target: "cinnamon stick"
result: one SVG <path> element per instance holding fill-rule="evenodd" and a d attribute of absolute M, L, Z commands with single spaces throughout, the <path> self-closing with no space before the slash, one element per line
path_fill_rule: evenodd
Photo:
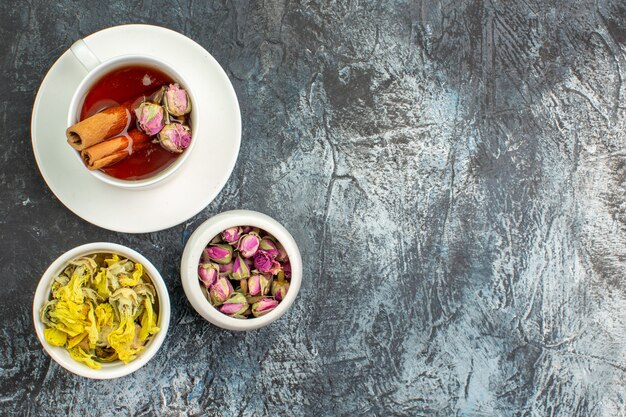
<path fill-rule="evenodd" d="M 128 128 L 136 119 L 131 105 L 137 100 L 129 100 L 118 106 L 110 107 L 83 120 L 71 126 L 66 130 L 66 134 L 68 142 L 74 149 L 81 151 L 114 136 L 118 135 Z"/>
<path fill-rule="evenodd" d="M 120 136 L 104 141 L 85 149 L 81 152 L 81 156 L 85 164 L 89 170 L 97 170 L 118 162 L 128 156 L 133 152 L 147 147 L 150 143 L 150 136 L 139 130 L 135 129 L 130 131 L 125 135 Z"/>

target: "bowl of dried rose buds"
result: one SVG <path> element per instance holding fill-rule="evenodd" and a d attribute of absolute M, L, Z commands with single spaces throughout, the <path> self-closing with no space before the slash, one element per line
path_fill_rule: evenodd
<path fill-rule="evenodd" d="M 182 255 L 181 266 L 181 279 L 186 296 L 196 311 L 208 321 L 220 327 L 231 330 L 252 330 L 265 326 L 282 316 L 293 303 L 300 288 L 302 276 L 302 260 L 297 244 L 289 232 L 273 218 L 259 212 L 244 210 L 235 210 L 222 213 L 207 220 L 191 235 Z"/>

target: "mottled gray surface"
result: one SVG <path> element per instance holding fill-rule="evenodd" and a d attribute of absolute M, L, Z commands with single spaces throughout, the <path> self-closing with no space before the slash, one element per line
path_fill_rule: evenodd
<path fill-rule="evenodd" d="M 380 2 L 292 2 L 114 1 L 108 8 L 86 0 L 56 2 L 3 0 L 0 6 L 0 100 L 1 118 L 0 225 L 0 415 L 260 415 L 361 416 L 624 416 L 626 396 L 626 84 L 626 12 L 621 1 L 504 1 Z M 100 229 L 74 216 L 49 192 L 36 167 L 29 140 L 30 110 L 39 84 L 51 64 L 75 40 L 107 26 L 137 21 L 176 29 L 202 44 L 224 66 L 240 99 L 243 124 L 242 150 L 234 174 L 218 198 L 190 222 L 159 233 L 129 236 Z M 114 382 L 95 382 L 73 376 L 52 362 L 42 349 L 31 326 L 31 299 L 40 275 L 52 260 L 71 247 L 98 239 L 125 244 L 145 254 L 163 272 L 173 303 L 171 330 L 159 355 L 137 373 Z M 287 316 L 265 329 L 244 334 L 224 331 L 205 323 L 187 304 L 178 277 L 179 256 L 190 233 L 209 216 L 233 208 L 255 209 L 273 215 L 289 229 L 299 243 L 305 265 L 303 289 Z"/>

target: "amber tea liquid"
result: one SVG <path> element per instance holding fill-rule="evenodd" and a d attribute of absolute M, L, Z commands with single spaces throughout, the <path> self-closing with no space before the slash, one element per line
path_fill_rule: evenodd
<path fill-rule="evenodd" d="M 149 95 L 165 84 L 175 82 L 169 76 L 154 68 L 143 66 L 127 66 L 113 71 L 105 75 L 94 84 L 87 94 L 81 109 L 80 121 L 106 108 L 118 105 L 126 101 L 145 95 Z M 117 163 L 101 169 L 105 173 L 116 178 L 126 180 L 136 180 L 151 177 L 171 165 L 180 154 L 176 154 L 166 151 L 157 143 L 151 143 L 147 148 L 139 150 Z M 136 128 L 131 125 L 128 129 Z"/>

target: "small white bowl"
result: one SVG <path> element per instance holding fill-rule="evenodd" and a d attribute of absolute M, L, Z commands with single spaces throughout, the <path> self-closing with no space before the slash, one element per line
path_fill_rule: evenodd
<path fill-rule="evenodd" d="M 137 370 L 146 364 L 157 352 L 165 339 L 170 319 L 170 301 L 166 286 L 160 274 L 150 261 L 137 252 L 127 247 L 117 244 L 102 242 L 97 242 L 83 245 L 70 250 L 62 255 L 53 262 L 43 275 L 36 290 L 33 302 L 33 316 L 36 333 L 46 352 L 60 365 L 67 370 L 77 375 L 94 379 L 112 379 L 127 375 Z M 44 338 L 45 325 L 40 321 L 40 310 L 48 300 L 52 283 L 55 277 L 59 275 L 71 260 L 96 253 L 115 253 L 134 262 L 140 262 L 149 276 L 157 292 L 159 304 L 159 317 L 157 325 L 160 329 L 137 358 L 127 364 L 120 361 L 108 363 L 102 363 L 101 369 L 92 369 L 85 365 L 72 359 L 65 348 L 50 345 Z"/>
<path fill-rule="evenodd" d="M 259 212 L 244 210 L 234 210 L 219 214 L 207 220 L 196 229 L 187 242 L 181 259 L 181 277 L 183 288 L 188 299 L 195 310 L 207 320 L 215 325 L 229 330 L 244 331 L 258 329 L 271 323 L 283 315 L 293 303 L 301 286 L 302 274 L 302 260 L 297 244 L 291 235 L 282 225 L 272 218 Z M 244 319 L 233 318 L 222 313 L 212 306 L 203 294 L 198 277 L 198 265 L 203 250 L 211 239 L 226 229 L 235 226 L 251 226 L 260 228 L 273 235 L 284 247 L 289 258 L 292 273 L 289 289 L 285 297 L 274 310 L 260 317 Z"/>

